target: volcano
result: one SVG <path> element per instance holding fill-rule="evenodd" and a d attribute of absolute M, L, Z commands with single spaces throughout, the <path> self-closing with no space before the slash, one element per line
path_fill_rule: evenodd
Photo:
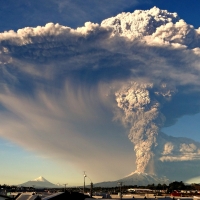
<path fill-rule="evenodd" d="M 41 176 L 33 180 L 31 180 L 27 182 L 20 184 L 19 186 L 29 187 L 40 188 L 56 188 L 61 187 L 57 185 L 50 182 L 43 177 Z"/>
<path fill-rule="evenodd" d="M 158 176 L 154 174 L 143 173 L 139 172 L 134 172 L 129 175 L 121 179 L 114 181 L 105 182 L 101 182 L 93 185 L 96 187 L 115 187 L 119 185 L 119 183 L 122 183 L 122 185 L 131 185 L 146 186 L 150 184 L 154 184 L 156 185 L 160 183 L 161 184 L 169 184 L 171 182 L 167 177 L 163 176 Z"/>

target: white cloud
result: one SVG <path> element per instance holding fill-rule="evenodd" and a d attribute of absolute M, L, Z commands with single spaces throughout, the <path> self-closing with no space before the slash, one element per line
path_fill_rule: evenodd
<path fill-rule="evenodd" d="M 173 145 L 171 142 L 167 142 L 164 146 L 164 149 L 162 154 L 165 155 L 167 155 L 173 153 L 174 146 Z"/>
<path fill-rule="evenodd" d="M 131 39 L 138 37 L 140 38 L 144 36 L 151 35 L 155 32 L 157 28 L 170 22 L 172 23 L 177 22 L 179 18 L 177 14 L 178 13 L 170 13 L 165 10 L 161 10 L 157 7 L 153 7 L 152 9 L 146 11 L 140 10 L 136 10 L 135 12 L 131 13 L 122 13 L 117 15 L 117 16 L 104 20 L 101 24 L 102 26 L 106 26 L 113 27 L 114 31 L 115 34 L 119 34 L 119 35 L 127 37 Z"/>
<path fill-rule="evenodd" d="M 183 45 L 185 45 L 190 48 L 191 47 L 195 47 L 193 46 L 199 45 L 198 42 L 198 36 L 197 32 L 192 25 L 188 25 L 183 19 L 180 20 L 174 24 L 175 23 L 170 22 L 157 28 L 155 32 L 154 34 L 153 32 L 153 37 L 158 38 L 156 37 L 160 38 L 166 42 L 182 44 Z"/>
<path fill-rule="evenodd" d="M 197 149 L 196 145 L 191 143 L 192 144 L 187 144 L 183 143 L 182 145 L 181 143 L 180 150 L 181 152 L 190 153 L 195 153 Z"/>

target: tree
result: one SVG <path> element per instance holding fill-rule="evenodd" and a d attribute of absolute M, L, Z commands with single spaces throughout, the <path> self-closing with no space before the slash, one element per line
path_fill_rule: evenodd
<path fill-rule="evenodd" d="M 176 181 L 169 184 L 169 191 L 171 192 L 175 190 L 182 190 L 186 189 L 186 188 L 185 184 L 181 181 L 180 182 Z"/>

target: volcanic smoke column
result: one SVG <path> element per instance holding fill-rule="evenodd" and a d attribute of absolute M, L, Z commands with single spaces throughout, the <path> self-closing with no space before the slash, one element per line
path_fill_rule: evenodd
<path fill-rule="evenodd" d="M 121 119 L 124 124 L 130 128 L 129 139 L 134 143 L 134 149 L 136 153 L 136 158 L 137 172 L 142 172 L 153 173 L 152 171 L 150 172 L 148 168 L 148 164 L 152 165 L 153 160 L 154 156 L 153 150 L 157 145 L 156 139 L 158 134 L 158 132 L 164 121 L 164 117 L 159 111 L 160 106 L 159 102 L 154 99 L 155 98 L 151 99 L 149 90 L 153 89 L 153 84 L 139 84 L 134 82 L 128 85 L 129 86 L 122 87 L 119 91 L 115 93 L 117 104 L 118 102 L 118 107 L 122 109 L 123 113 Z"/>

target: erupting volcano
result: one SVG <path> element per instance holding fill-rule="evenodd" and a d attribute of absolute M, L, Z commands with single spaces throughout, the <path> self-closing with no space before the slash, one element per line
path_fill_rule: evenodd
<path fill-rule="evenodd" d="M 118 175 L 122 177 L 132 171 L 135 179 L 139 174 L 145 177 L 149 176 L 150 181 L 158 180 L 166 182 L 170 179 L 185 180 L 199 175 L 198 167 L 200 163 L 200 143 L 189 138 L 170 136 L 164 133 L 161 129 L 175 124 L 180 117 L 187 115 L 193 115 L 200 112 L 200 30 L 188 24 L 176 14 L 154 7 L 149 10 L 137 10 L 132 13 L 122 13 L 110 18 L 103 20 L 101 24 L 86 22 L 84 26 L 75 29 L 57 24 L 49 23 L 44 26 L 28 27 L 14 31 L 6 31 L 0 34 L 0 67 L 1 72 L 0 81 L 0 136 L 15 143 L 30 151 L 47 156 L 61 163 L 80 170 L 84 169 L 90 171 L 91 177 L 105 178 L 105 174 L 109 174 L 109 179 Z M 131 152 L 129 146 L 134 147 Z"/>

